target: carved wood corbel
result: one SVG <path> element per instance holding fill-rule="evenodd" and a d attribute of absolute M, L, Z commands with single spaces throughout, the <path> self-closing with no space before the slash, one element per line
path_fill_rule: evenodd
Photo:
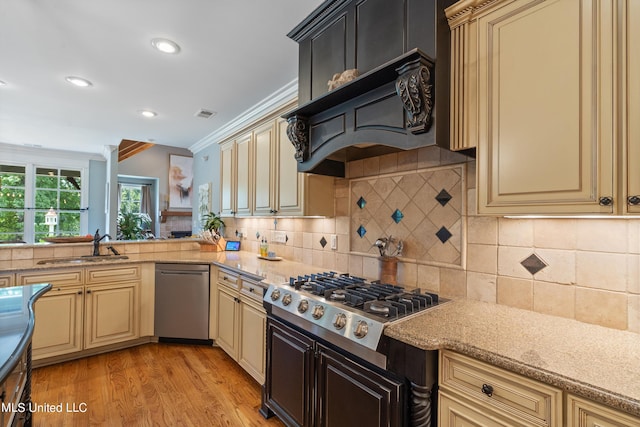
<path fill-rule="evenodd" d="M 305 117 L 295 115 L 287 119 L 288 124 L 287 127 L 287 135 L 290 141 L 293 145 L 296 151 L 294 157 L 299 162 L 305 162 L 309 157 L 309 153 L 310 149 L 309 144 L 309 134 L 308 119 Z"/>
<path fill-rule="evenodd" d="M 396 81 L 396 91 L 402 102 L 406 113 L 406 124 L 408 129 L 414 134 L 424 133 L 428 131 L 432 122 L 433 96 L 433 87 L 431 80 L 433 65 L 419 59 L 410 62 L 396 69 L 399 75 Z"/>

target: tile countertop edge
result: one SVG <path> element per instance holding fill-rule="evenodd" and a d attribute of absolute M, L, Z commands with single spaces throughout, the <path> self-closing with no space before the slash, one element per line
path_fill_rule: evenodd
<path fill-rule="evenodd" d="M 502 346 L 517 334 L 527 336 L 527 331 L 520 329 L 512 332 L 504 331 L 499 339 L 496 332 L 502 324 L 511 318 L 517 326 L 522 318 L 530 318 L 536 329 L 540 319 L 560 324 L 556 330 L 563 331 L 560 338 L 553 340 L 554 345 L 563 340 L 566 333 L 594 331 L 593 335 L 598 335 L 604 330 L 613 335 L 623 336 L 623 341 L 627 341 L 630 335 L 638 337 L 630 350 L 640 357 L 640 335 L 622 331 L 613 330 L 572 320 L 489 303 L 465 300 L 453 301 L 391 325 L 385 328 L 384 335 L 424 350 L 451 350 L 559 388 L 639 417 L 640 415 L 640 393 L 637 387 L 628 394 L 617 392 L 617 388 L 597 385 L 597 381 L 567 372 L 557 366 L 543 367 L 546 357 L 555 357 L 559 354 L 565 353 L 573 356 L 566 366 L 580 366 L 579 369 L 568 369 L 572 371 L 594 372 L 601 361 L 591 353 L 585 354 L 577 347 L 572 353 L 570 348 L 564 348 L 544 349 L 546 342 L 542 341 L 523 346 L 524 354 L 516 348 L 519 340 L 515 338 L 516 345 L 508 352 L 496 351 L 497 345 Z M 502 322 L 494 327 L 488 334 L 490 338 L 483 337 L 481 330 L 486 329 L 490 320 L 485 317 L 479 321 L 478 312 L 488 316 L 494 312 Z M 625 371 L 632 369 L 632 378 L 627 378 L 623 373 L 618 376 L 632 383 L 635 377 L 640 379 L 640 365 L 634 364 Z M 615 359 L 621 371 L 624 362 L 612 347 L 609 359 Z M 574 339 L 568 339 L 566 346 L 571 347 Z"/>

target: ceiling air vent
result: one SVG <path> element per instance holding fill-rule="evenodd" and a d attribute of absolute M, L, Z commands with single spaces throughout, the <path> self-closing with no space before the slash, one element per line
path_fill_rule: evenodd
<path fill-rule="evenodd" d="M 196 112 L 195 116 L 198 117 L 205 118 L 209 118 L 215 115 L 216 114 L 215 112 L 204 109 L 200 109 L 200 110 Z"/>

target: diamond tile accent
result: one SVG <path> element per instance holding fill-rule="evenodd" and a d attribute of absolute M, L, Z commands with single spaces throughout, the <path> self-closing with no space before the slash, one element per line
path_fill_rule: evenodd
<path fill-rule="evenodd" d="M 436 235 L 442 243 L 444 243 L 449 240 L 452 236 L 451 232 L 445 227 L 443 226 L 435 233 Z"/>
<path fill-rule="evenodd" d="M 404 216 L 402 212 L 400 210 L 396 209 L 391 216 L 391 217 L 395 222 L 397 225 L 404 217 Z"/>
<path fill-rule="evenodd" d="M 362 239 L 366 233 L 366 230 L 364 226 L 360 225 L 358 229 L 357 228 L 357 233 Z"/>
<path fill-rule="evenodd" d="M 435 198 L 442 206 L 444 206 L 451 200 L 452 196 L 444 189 L 442 189 Z"/>
<path fill-rule="evenodd" d="M 366 200 L 361 196 L 357 202 L 356 203 L 359 208 L 362 209 L 364 208 L 366 204 Z"/>
<path fill-rule="evenodd" d="M 538 272 L 547 267 L 546 263 L 534 253 L 522 261 L 521 264 L 530 274 L 534 275 Z"/>
<path fill-rule="evenodd" d="M 324 248 L 326 246 L 327 242 L 327 241 L 324 236 L 323 236 L 320 241 L 321 246 Z"/>

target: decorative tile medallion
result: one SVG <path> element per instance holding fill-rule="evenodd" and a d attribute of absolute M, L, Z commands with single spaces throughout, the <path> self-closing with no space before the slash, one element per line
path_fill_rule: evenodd
<path fill-rule="evenodd" d="M 441 205 L 442 206 L 444 206 L 451 200 L 452 196 L 444 189 L 442 189 L 435 198 Z"/>
<path fill-rule="evenodd" d="M 349 205 L 350 227 L 350 252 L 357 254 L 375 255 L 377 251 L 374 244 L 377 239 L 391 236 L 404 242 L 403 257 L 425 264 L 460 266 L 463 264 L 463 253 L 465 228 L 464 203 L 464 186 L 465 164 L 454 164 L 409 171 L 349 179 L 349 194 L 352 201 Z"/>
<path fill-rule="evenodd" d="M 404 216 L 402 212 L 398 209 L 396 209 L 391 216 L 392 218 L 395 222 L 397 224 L 402 220 Z"/>
<path fill-rule="evenodd" d="M 548 266 L 545 262 L 534 253 L 522 261 L 521 264 L 530 274 L 534 275 L 543 269 Z"/>
<path fill-rule="evenodd" d="M 326 246 L 327 242 L 327 241 L 324 236 L 323 236 L 320 241 L 321 246 L 324 248 Z"/>
<path fill-rule="evenodd" d="M 361 196 L 356 203 L 359 208 L 362 209 L 364 208 L 366 204 L 366 200 Z"/>

